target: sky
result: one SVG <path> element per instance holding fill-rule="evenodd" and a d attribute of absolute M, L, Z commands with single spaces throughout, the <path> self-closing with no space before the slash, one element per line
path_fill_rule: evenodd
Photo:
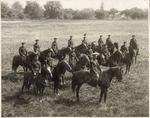
<path fill-rule="evenodd" d="M 63 8 L 68 8 L 77 9 L 82 10 L 80 9 L 88 8 L 99 9 L 102 1 L 103 1 L 104 5 L 104 9 L 109 10 L 111 8 L 115 8 L 119 10 L 128 9 L 135 7 L 138 7 L 144 9 L 144 8 L 148 8 L 149 4 L 149 0 L 58 0 L 56 1 L 60 1 L 63 6 Z M 37 2 L 42 6 L 48 1 L 50 0 L 2 0 L 3 1 L 7 3 L 9 4 L 7 5 L 12 5 L 15 1 L 19 1 L 24 7 L 26 3 L 26 1 L 35 1 Z"/>

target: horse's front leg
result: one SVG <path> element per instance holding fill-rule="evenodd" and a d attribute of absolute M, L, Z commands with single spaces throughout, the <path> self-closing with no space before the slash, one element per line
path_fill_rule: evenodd
<path fill-rule="evenodd" d="M 101 103 L 104 92 L 103 89 L 101 89 L 99 101 L 99 103 Z"/>
<path fill-rule="evenodd" d="M 107 88 L 104 92 L 104 103 L 106 103 L 107 95 Z"/>
<path fill-rule="evenodd" d="M 80 102 L 79 93 L 79 92 L 81 85 L 78 85 L 76 91 L 77 102 Z"/>

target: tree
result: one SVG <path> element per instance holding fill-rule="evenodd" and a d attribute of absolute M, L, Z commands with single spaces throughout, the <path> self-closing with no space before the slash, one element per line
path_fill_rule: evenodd
<path fill-rule="evenodd" d="M 140 9 L 136 7 L 135 8 L 131 8 L 129 11 L 129 16 L 133 19 L 142 19 L 144 16 L 142 9 Z"/>
<path fill-rule="evenodd" d="M 74 10 L 70 8 L 71 9 L 64 9 L 63 11 L 63 15 L 64 19 L 73 19 L 73 15 L 75 11 Z"/>
<path fill-rule="evenodd" d="M 109 10 L 109 14 L 112 18 L 113 20 L 114 18 L 116 13 L 118 13 L 118 10 L 114 8 L 112 8 Z"/>
<path fill-rule="evenodd" d="M 130 15 L 129 9 L 124 9 L 126 10 L 122 10 L 120 14 L 123 15 L 125 15 L 126 18 L 129 19 Z"/>
<path fill-rule="evenodd" d="M 95 13 L 93 9 L 86 8 L 80 11 L 81 17 L 83 19 L 91 19 L 95 18 Z"/>
<path fill-rule="evenodd" d="M 44 5 L 45 11 L 44 12 L 44 16 L 49 19 L 53 19 L 57 18 L 58 19 L 62 19 L 63 17 L 63 8 L 60 2 L 58 1 L 49 1 Z"/>
<path fill-rule="evenodd" d="M 7 3 L 1 2 L 1 18 L 11 18 L 11 12 L 10 8 L 9 8 Z"/>
<path fill-rule="evenodd" d="M 32 1 L 27 1 L 24 11 L 24 12 L 28 19 L 29 18 L 34 19 L 38 19 L 42 18 L 43 14 L 43 10 L 36 1 L 30 2 Z"/>
<path fill-rule="evenodd" d="M 19 2 L 15 2 L 12 6 L 12 17 L 16 19 L 19 19 L 17 18 L 22 19 L 24 18 L 24 12 L 22 6 Z"/>
<path fill-rule="evenodd" d="M 96 10 L 95 13 L 95 17 L 98 19 L 104 19 L 105 17 L 105 12 L 101 10 Z"/>

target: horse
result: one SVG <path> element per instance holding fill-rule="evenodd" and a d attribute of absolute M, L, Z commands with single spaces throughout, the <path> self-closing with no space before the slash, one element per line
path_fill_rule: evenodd
<path fill-rule="evenodd" d="M 88 66 L 89 66 L 90 60 L 88 56 L 89 55 L 83 54 L 81 54 L 79 58 L 79 59 L 74 67 L 73 66 L 73 71 L 77 71 L 81 69 L 83 69 Z"/>
<path fill-rule="evenodd" d="M 132 48 L 134 47 L 130 45 L 129 48 L 129 52 L 132 57 L 133 57 L 132 64 L 135 60 L 135 65 L 136 63 L 139 49 L 137 48 Z"/>
<path fill-rule="evenodd" d="M 34 93 L 37 94 L 43 94 L 44 90 L 46 86 L 45 80 L 48 80 L 50 82 L 52 80 L 52 76 L 51 72 L 48 67 L 42 67 L 41 72 L 40 74 L 35 75 L 34 76 L 32 72 L 28 72 L 24 73 L 24 79 L 22 87 L 22 92 L 23 92 L 25 87 L 26 88 L 28 89 L 28 92 L 32 84 L 34 87 Z"/>
<path fill-rule="evenodd" d="M 66 55 L 69 55 L 70 54 L 72 49 L 69 47 L 65 47 L 67 48 L 63 48 L 57 51 L 59 52 L 56 54 L 51 50 L 49 49 L 47 49 L 41 52 L 40 55 L 39 59 L 42 65 L 45 64 L 45 60 L 46 56 L 50 50 L 52 52 L 52 56 L 51 57 L 55 59 L 58 59 L 66 57 Z"/>
<path fill-rule="evenodd" d="M 78 58 L 79 58 L 80 54 L 86 54 L 88 50 L 87 46 L 86 46 L 82 44 L 79 45 L 75 47 L 75 52 Z"/>
<path fill-rule="evenodd" d="M 126 68 L 125 74 L 126 74 L 131 71 L 130 70 L 130 69 L 132 62 L 133 58 L 133 54 L 130 52 L 125 53 L 123 57 L 123 54 L 119 51 L 117 51 L 110 56 L 108 61 L 107 62 L 107 66 L 113 67 L 118 65 L 121 66 L 121 70 L 125 64 Z"/>
<path fill-rule="evenodd" d="M 113 67 L 111 68 L 107 69 L 109 70 L 104 71 L 98 75 L 100 76 L 98 77 L 96 76 L 91 74 L 89 71 L 81 70 L 73 73 L 72 82 L 72 89 L 74 93 L 76 90 L 76 97 L 78 102 L 80 101 L 79 94 L 80 89 L 83 84 L 86 83 L 91 86 L 96 87 L 97 85 L 101 88 L 101 92 L 99 101 L 100 103 L 104 94 L 104 101 L 106 104 L 107 90 L 109 87 L 112 79 L 115 77 L 120 81 L 122 80 L 122 75 L 121 71 L 119 67 Z"/>
<path fill-rule="evenodd" d="M 65 82 L 64 81 L 64 75 L 66 71 L 72 72 L 72 68 L 71 67 L 68 63 L 69 62 L 67 62 L 63 60 L 59 62 L 58 63 L 56 66 L 56 68 L 55 66 L 52 72 L 53 77 L 52 80 L 54 83 L 54 94 L 59 94 L 59 89 L 61 81 Z"/>
<path fill-rule="evenodd" d="M 15 55 L 13 58 L 12 65 L 12 69 L 15 73 L 16 72 L 18 67 L 21 66 L 23 67 L 24 72 L 25 72 L 29 69 L 31 68 L 31 63 L 32 59 L 36 57 L 36 54 L 32 52 L 28 52 L 28 55 L 26 57 L 22 57 L 19 55 Z"/>

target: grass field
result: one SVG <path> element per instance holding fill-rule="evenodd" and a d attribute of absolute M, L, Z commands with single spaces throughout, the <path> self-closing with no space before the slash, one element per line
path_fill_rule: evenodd
<path fill-rule="evenodd" d="M 113 116 L 149 116 L 149 88 L 148 84 L 149 80 L 148 73 L 149 73 L 148 64 L 148 58 L 149 54 L 148 49 L 148 21 L 108 21 L 86 20 L 80 20 L 76 21 L 71 21 L 17 21 L 13 22 L 9 21 L 3 21 L 2 24 L 2 116 Z M 107 106 L 105 108 L 103 104 L 98 104 L 99 93 L 99 89 L 91 87 L 85 84 L 81 89 L 80 94 L 81 99 L 81 103 L 76 103 L 75 98 L 72 93 L 71 89 L 70 84 L 66 85 L 61 91 L 61 95 L 55 98 L 50 88 L 46 88 L 45 95 L 43 96 L 35 96 L 32 94 L 25 94 L 18 97 L 20 94 L 19 92 L 21 88 L 22 82 L 22 75 L 17 74 L 17 77 L 12 74 L 11 65 L 13 56 L 18 54 L 18 48 L 22 41 L 26 42 L 27 49 L 32 51 L 33 47 L 32 46 L 36 38 L 39 38 L 41 47 L 42 51 L 43 50 L 50 46 L 53 37 L 59 37 L 58 44 L 60 48 L 66 46 L 69 35 L 73 35 L 75 45 L 80 43 L 84 33 L 87 33 L 88 42 L 97 41 L 100 34 L 103 34 L 104 40 L 105 41 L 107 35 L 111 34 L 112 40 L 119 42 L 120 46 L 125 40 L 128 44 L 132 34 L 135 34 L 140 47 L 140 54 L 138 58 L 138 62 L 131 67 L 131 73 L 123 76 L 123 80 L 121 83 L 114 80 L 111 85 L 108 94 Z"/>

